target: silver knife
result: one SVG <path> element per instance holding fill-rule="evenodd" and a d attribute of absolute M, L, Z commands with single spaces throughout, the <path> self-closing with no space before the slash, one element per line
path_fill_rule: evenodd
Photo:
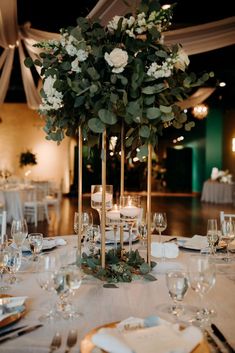
<path fill-rule="evenodd" d="M 229 343 L 223 334 L 215 324 L 211 324 L 211 328 L 213 331 L 213 332 L 217 338 L 219 338 L 220 341 L 223 342 L 223 343 L 229 351 L 229 352 L 234 353 L 235 353 L 235 351 L 231 345 Z"/>
<path fill-rule="evenodd" d="M 25 326 L 21 326 L 16 328 L 10 328 L 6 330 L 5 330 L 2 332 L 0 332 L 0 337 L 2 337 L 6 335 L 10 334 L 16 331 L 18 331 L 25 328 L 26 326 L 27 328 L 27 325 L 23 325 Z"/>
<path fill-rule="evenodd" d="M 0 338 L 0 343 L 6 342 L 6 341 L 17 338 L 23 335 L 31 332 L 37 329 L 38 328 L 44 326 L 41 324 L 36 325 L 31 327 L 29 327 L 18 332 L 12 335 L 10 335 L 1 339 Z"/>

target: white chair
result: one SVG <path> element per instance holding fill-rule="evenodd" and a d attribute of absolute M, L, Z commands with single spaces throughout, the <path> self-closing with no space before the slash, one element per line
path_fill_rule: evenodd
<path fill-rule="evenodd" d="M 225 220 L 227 219 L 234 218 L 233 220 L 235 221 L 235 214 L 228 214 L 223 211 L 221 211 L 220 214 L 220 223 L 221 223 Z"/>
<path fill-rule="evenodd" d="M 54 184 L 50 184 L 48 190 L 48 194 L 46 195 L 44 199 L 44 203 L 45 205 L 47 214 L 49 215 L 49 209 L 52 207 L 54 207 L 56 213 L 57 219 L 58 220 L 60 219 L 61 203 L 62 195 L 61 188 L 57 188 L 52 185 Z"/>
<path fill-rule="evenodd" d="M 1 229 L 0 233 L 1 237 L 5 234 L 6 234 L 7 222 L 7 213 L 8 212 L 4 211 L 0 213 L 0 231 Z"/>
<path fill-rule="evenodd" d="M 44 219 L 44 216 L 49 224 L 49 216 L 45 201 L 46 195 L 45 189 L 39 186 L 35 186 L 31 191 L 27 193 L 26 198 L 24 201 L 24 215 L 29 223 L 33 220 L 35 227 L 37 227 L 39 218 L 40 219 Z"/>

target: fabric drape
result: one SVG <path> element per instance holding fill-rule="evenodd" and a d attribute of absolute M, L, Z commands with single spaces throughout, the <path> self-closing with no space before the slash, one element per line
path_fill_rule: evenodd
<path fill-rule="evenodd" d="M 51 39 L 58 40 L 61 34 L 48 32 L 31 28 L 30 23 L 26 23 L 23 27 L 18 25 L 17 12 L 17 0 L 0 0 L 0 45 L 3 49 L 0 58 L 0 103 L 4 102 L 9 85 L 15 51 L 16 47 L 19 52 L 22 77 L 28 106 L 33 109 L 38 109 L 41 100 L 32 73 L 24 64 L 25 52 L 35 61 L 41 49 L 32 46 L 37 42 Z M 165 32 L 164 39 L 167 44 L 181 43 L 185 51 L 190 55 L 197 54 L 235 44 L 235 16 L 222 20 L 204 24 Z M 129 0 L 125 2 L 118 0 L 100 0 L 89 14 L 88 17 L 92 19 L 99 19 L 104 26 L 114 15 L 123 15 L 129 12 L 134 12 L 139 0 Z M 196 92 L 193 96 L 186 100 L 186 105 L 191 104 L 192 107 L 195 101 L 199 103 L 206 99 L 215 90 L 210 88 L 202 93 L 202 91 Z M 37 66 L 36 68 L 40 75 L 40 70 Z"/>

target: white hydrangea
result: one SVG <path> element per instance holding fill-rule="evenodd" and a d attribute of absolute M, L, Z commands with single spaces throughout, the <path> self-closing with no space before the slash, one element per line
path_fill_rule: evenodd
<path fill-rule="evenodd" d="M 78 49 L 80 50 L 77 50 L 76 57 L 77 55 L 78 61 L 82 62 L 85 61 L 88 57 L 88 52 L 82 49 Z"/>
<path fill-rule="evenodd" d="M 53 87 L 56 80 L 56 77 L 54 76 L 48 76 L 45 80 L 43 85 L 43 89 L 46 96 L 46 98 L 42 98 L 42 104 L 40 105 L 40 109 L 41 111 L 46 110 L 57 110 L 61 108 L 62 104 L 63 100 L 62 102 L 63 97 L 62 93 L 58 91 Z"/>
<path fill-rule="evenodd" d="M 151 77 L 154 77 L 155 79 L 162 78 L 170 77 L 172 73 L 173 64 L 169 61 L 166 61 L 161 64 L 163 65 L 159 65 L 155 62 L 151 64 L 147 72 L 147 75 Z"/>
<path fill-rule="evenodd" d="M 127 27 L 130 28 L 134 25 L 135 21 L 135 17 L 134 16 L 130 16 L 129 20 L 128 18 L 127 21 Z"/>
<path fill-rule="evenodd" d="M 113 67 L 112 72 L 116 73 L 120 73 L 124 71 L 124 69 L 128 62 L 128 53 L 125 51 L 119 48 L 114 48 L 110 54 L 109 54 L 106 52 L 104 56 L 105 59 L 110 66 Z"/>
<path fill-rule="evenodd" d="M 120 29 L 124 30 L 127 26 L 128 21 L 125 17 L 121 16 L 114 16 L 113 19 L 108 22 L 107 26 L 108 30 L 112 33 L 116 30 L 117 30 L 118 26 L 118 23 L 121 18 L 122 20 L 122 28 Z"/>
<path fill-rule="evenodd" d="M 78 57 L 73 61 L 71 63 L 71 67 L 72 71 L 77 72 L 75 73 L 79 73 L 81 72 L 81 68 L 79 66 L 79 61 Z"/>

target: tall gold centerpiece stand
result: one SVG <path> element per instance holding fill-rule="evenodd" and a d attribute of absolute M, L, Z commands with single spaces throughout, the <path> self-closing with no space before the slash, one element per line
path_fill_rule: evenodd
<path fill-rule="evenodd" d="M 101 223 L 101 264 L 102 268 L 105 268 L 105 231 L 106 209 L 105 205 L 106 197 L 106 170 L 107 148 L 106 144 L 107 134 L 105 129 L 102 135 L 102 200 Z M 147 177 L 147 242 L 147 262 L 150 266 L 151 260 L 151 183 L 152 161 L 152 146 L 150 143 L 148 146 Z M 78 131 L 78 174 L 78 211 L 79 215 L 78 232 L 78 256 L 81 256 L 81 232 L 82 226 L 81 222 L 82 208 L 82 138 L 82 129 L 80 125 Z M 124 175 L 125 155 L 124 140 L 125 142 L 124 128 L 124 124 L 122 124 L 121 133 L 121 161 L 120 184 L 120 196 L 124 196 Z M 120 246 L 123 250 L 123 228 L 121 225 L 120 238 Z"/>

